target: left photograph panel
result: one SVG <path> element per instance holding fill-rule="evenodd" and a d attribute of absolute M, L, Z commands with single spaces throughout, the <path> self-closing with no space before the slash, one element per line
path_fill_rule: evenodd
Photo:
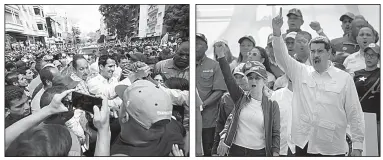
<path fill-rule="evenodd" d="M 190 6 L 173 4 L 167 5 L 114 5 L 103 4 L 99 5 L 18 5 L 6 4 L 4 8 L 5 48 L 4 54 L 5 86 L 4 91 L 5 98 L 4 132 L 5 157 L 86 156 L 127 156 L 146 157 L 189 156 L 190 141 L 189 126 L 189 77 L 189 24 Z"/>

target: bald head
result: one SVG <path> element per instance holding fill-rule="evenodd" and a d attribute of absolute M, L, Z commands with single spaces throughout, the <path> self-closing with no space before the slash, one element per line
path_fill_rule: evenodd
<path fill-rule="evenodd" d="M 352 33 L 352 37 L 357 37 L 358 34 L 360 29 L 364 27 L 367 27 L 368 25 L 367 21 L 361 18 L 357 18 L 353 20 L 351 24 Z"/>

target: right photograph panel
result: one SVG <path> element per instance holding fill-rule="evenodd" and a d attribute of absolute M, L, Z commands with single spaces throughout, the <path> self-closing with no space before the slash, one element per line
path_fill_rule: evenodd
<path fill-rule="evenodd" d="M 380 5 L 196 5 L 196 104 L 198 108 L 196 115 L 196 156 L 262 157 L 277 156 L 295 156 L 300 157 L 323 156 L 380 156 Z"/>

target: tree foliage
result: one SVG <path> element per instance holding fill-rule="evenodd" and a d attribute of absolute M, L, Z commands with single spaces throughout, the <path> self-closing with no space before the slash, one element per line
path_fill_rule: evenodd
<path fill-rule="evenodd" d="M 135 15 L 139 14 L 139 10 L 140 6 L 138 5 L 100 5 L 99 10 L 102 15 L 104 18 L 104 23 L 106 23 L 106 29 L 107 27 L 109 33 L 116 33 L 118 39 L 122 39 L 126 36 L 131 37 L 135 36 L 137 34 L 136 31 L 138 27 L 137 22 L 138 21 Z"/>
<path fill-rule="evenodd" d="M 171 34 L 181 33 L 181 36 L 185 36 L 188 37 L 189 31 L 189 14 L 190 6 L 188 5 L 168 5 L 164 16 L 164 23 L 163 23 L 166 27 L 168 32 Z"/>

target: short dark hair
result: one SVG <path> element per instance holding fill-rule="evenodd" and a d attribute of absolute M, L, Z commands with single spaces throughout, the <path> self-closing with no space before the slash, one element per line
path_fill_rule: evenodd
<path fill-rule="evenodd" d="M 8 148 L 5 153 L 6 156 L 40 156 L 38 157 L 47 156 L 57 156 L 59 157 L 68 156 L 72 145 L 72 138 L 69 130 L 65 126 L 53 124 L 46 124 L 42 125 L 36 126 L 28 130 L 15 139 Z"/>
<path fill-rule="evenodd" d="M 6 108 L 10 108 L 11 102 L 11 101 L 16 100 L 20 100 L 24 94 L 24 90 L 21 88 L 17 86 L 10 85 L 6 85 L 8 86 L 5 86 L 5 106 Z"/>
<path fill-rule="evenodd" d="M 114 56 L 105 55 L 101 55 L 99 58 L 98 66 L 99 65 L 105 66 L 107 64 L 107 60 L 110 59 L 116 61 L 114 57 Z"/>
<path fill-rule="evenodd" d="M 48 63 L 41 59 L 39 60 L 38 60 L 35 66 L 36 71 L 39 73 L 40 73 L 40 72 L 44 66 L 43 65 L 44 63 Z"/>
<path fill-rule="evenodd" d="M 73 61 L 72 66 L 75 68 L 73 69 L 77 69 L 77 60 L 81 59 L 85 59 L 86 60 L 84 56 L 79 54 L 77 54 L 73 56 L 73 60 L 72 63 Z"/>
<path fill-rule="evenodd" d="M 328 52 L 331 48 L 331 45 L 329 41 L 326 37 L 320 36 L 314 38 L 309 42 L 309 46 L 311 49 L 311 44 L 324 44 L 325 46 L 325 48 Z M 330 54 L 332 54 L 331 52 Z"/>
<path fill-rule="evenodd" d="M 5 82 L 9 85 L 14 85 L 12 84 L 16 82 L 17 84 L 18 82 L 18 75 L 22 73 L 16 72 L 18 71 L 14 71 L 9 73 L 5 76 Z"/>
<path fill-rule="evenodd" d="M 15 64 L 11 62 L 7 62 L 5 65 L 6 70 L 9 71 L 13 68 L 16 68 Z"/>
<path fill-rule="evenodd" d="M 47 80 L 52 81 L 53 79 L 54 78 L 52 73 L 51 70 L 55 68 L 51 66 L 47 66 L 45 67 L 41 70 L 39 74 L 40 74 L 40 77 L 43 84 L 45 87 L 47 84 L 46 82 Z"/>

